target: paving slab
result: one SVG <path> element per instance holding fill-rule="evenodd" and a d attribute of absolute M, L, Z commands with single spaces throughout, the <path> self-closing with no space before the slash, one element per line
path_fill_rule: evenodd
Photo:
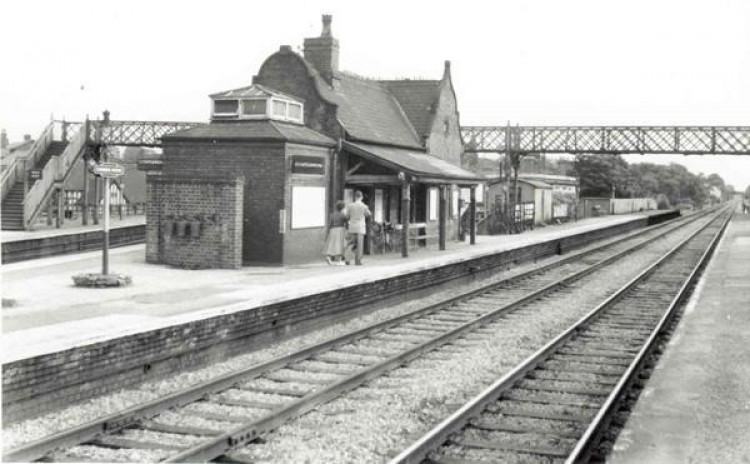
<path fill-rule="evenodd" d="M 615 449 L 607 461 L 612 464 L 651 463 L 667 464 L 700 463 L 750 463 L 750 215 L 736 214 L 688 305 L 681 321 L 615 445 Z"/>
<path fill-rule="evenodd" d="M 2 265 L 2 277 L 4 306 L 2 310 L 2 362 L 8 362 L 140 332 L 270 304 L 277 302 L 452 263 L 584 232 L 643 219 L 643 213 L 586 219 L 576 222 L 540 228 L 517 235 L 477 236 L 477 245 L 459 242 L 448 242 L 445 252 L 435 248 L 415 250 L 406 260 L 399 253 L 365 256 L 365 266 L 329 266 L 323 261 L 304 265 L 271 267 L 251 266 L 236 270 L 187 270 L 145 263 L 145 245 L 128 246 L 110 250 L 110 272 L 132 276 L 133 285 L 116 288 L 80 288 L 73 285 L 72 275 L 87 272 L 101 272 L 101 251 L 46 258 Z"/>

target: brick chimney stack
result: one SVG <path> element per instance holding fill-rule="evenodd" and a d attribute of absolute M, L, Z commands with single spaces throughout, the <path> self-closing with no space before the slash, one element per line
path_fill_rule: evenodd
<path fill-rule="evenodd" d="M 5 129 L 0 130 L 0 148 L 4 153 L 8 148 L 9 144 L 9 140 L 7 136 L 7 133 Z"/>
<path fill-rule="evenodd" d="M 335 76 L 339 69 L 339 41 L 332 36 L 331 27 L 332 15 L 323 15 L 322 20 L 323 26 L 321 36 L 314 38 L 306 38 L 304 41 L 304 58 L 313 65 L 320 74 L 331 84 Z"/>

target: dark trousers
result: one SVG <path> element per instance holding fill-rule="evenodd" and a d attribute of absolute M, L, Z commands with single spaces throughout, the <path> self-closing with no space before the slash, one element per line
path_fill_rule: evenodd
<path fill-rule="evenodd" d="M 365 234 L 353 233 L 349 233 L 349 240 L 348 247 L 354 254 L 355 260 L 355 264 L 361 264 L 364 244 L 364 240 Z"/>

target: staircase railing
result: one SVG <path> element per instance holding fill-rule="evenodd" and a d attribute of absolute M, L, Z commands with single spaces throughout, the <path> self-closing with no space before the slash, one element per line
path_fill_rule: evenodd
<path fill-rule="evenodd" d="M 24 203 L 24 219 L 26 228 L 30 229 L 32 225 L 47 203 L 56 183 L 63 182 L 74 166 L 75 161 L 79 158 L 85 147 L 87 131 L 82 128 L 82 123 L 63 123 L 66 133 L 63 137 L 70 141 L 61 155 L 52 157 L 43 170 L 41 179 L 36 182 L 26 195 Z"/>
<path fill-rule="evenodd" d="M 50 145 L 54 138 L 55 121 L 51 121 L 32 145 L 31 149 L 22 156 L 16 157 L 8 168 L 2 172 L 2 199 L 4 200 L 16 182 L 23 182 L 27 177 L 28 170 L 32 169 Z"/>

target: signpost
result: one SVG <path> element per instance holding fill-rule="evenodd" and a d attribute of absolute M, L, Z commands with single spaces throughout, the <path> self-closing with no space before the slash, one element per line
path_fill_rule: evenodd
<path fill-rule="evenodd" d="M 108 257 L 109 243 L 110 193 L 110 179 L 118 178 L 124 174 L 124 167 L 116 163 L 107 163 L 96 164 L 93 168 L 93 172 L 104 179 L 104 210 L 103 233 L 103 249 L 102 272 L 104 276 L 108 275 Z"/>

